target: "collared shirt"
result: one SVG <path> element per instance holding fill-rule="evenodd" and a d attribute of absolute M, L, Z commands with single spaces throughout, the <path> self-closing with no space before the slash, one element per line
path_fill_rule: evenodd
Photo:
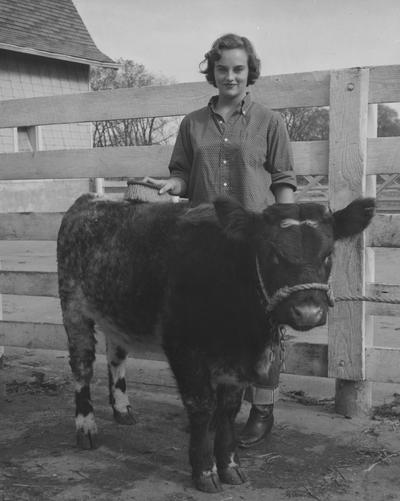
<path fill-rule="evenodd" d="M 169 166 L 171 176 L 183 179 L 187 185 L 187 195 L 192 205 L 213 201 L 219 195 L 230 196 L 239 201 L 245 208 L 258 211 L 263 209 L 274 201 L 270 190 L 282 184 L 289 185 L 296 189 L 296 179 L 293 169 L 293 160 L 289 137 L 282 118 L 278 113 L 270 110 L 264 106 L 252 101 L 247 93 L 240 106 L 226 122 L 215 110 L 217 96 L 213 97 L 207 106 L 185 116 L 181 124 Z"/>

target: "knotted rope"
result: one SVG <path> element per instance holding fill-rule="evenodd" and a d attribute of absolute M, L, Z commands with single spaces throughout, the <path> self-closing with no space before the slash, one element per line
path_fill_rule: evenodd
<path fill-rule="evenodd" d="M 330 282 L 326 284 L 320 283 L 312 283 L 300 284 L 293 286 L 285 286 L 277 290 L 272 297 L 267 293 L 261 274 L 258 257 L 256 257 L 256 266 L 258 282 L 265 302 L 265 309 L 267 313 L 271 312 L 278 304 L 292 294 L 296 292 L 307 290 L 322 290 L 326 292 L 328 299 L 328 304 L 333 307 L 335 302 L 354 301 L 362 301 L 393 304 L 400 304 L 400 298 L 384 298 L 375 296 L 353 295 L 334 297 L 334 296 Z"/>

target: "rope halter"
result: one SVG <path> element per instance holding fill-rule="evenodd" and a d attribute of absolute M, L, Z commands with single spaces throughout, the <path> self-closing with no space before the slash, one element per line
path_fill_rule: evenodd
<path fill-rule="evenodd" d="M 268 314 L 275 309 L 277 305 L 292 294 L 296 292 L 308 290 L 321 290 L 326 292 L 329 306 L 333 306 L 335 301 L 330 283 L 325 284 L 323 283 L 310 283 L 300 284 L 293 286 L 285 286 L 279 289 L 271 296 L 267 293 L 265 285 L 261 274 L 258 256 L 256 256 L 256 268 L 258 281 L 263 298 L 265 302 L 265 310 Z"/>

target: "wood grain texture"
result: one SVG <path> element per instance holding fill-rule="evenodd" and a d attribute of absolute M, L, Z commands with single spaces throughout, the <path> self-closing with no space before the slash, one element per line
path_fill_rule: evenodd
<path fill-rule="evenodd" d="M 356 68 L 331 73 L 330 114 L 330 125 L 329 192 L 330 205 L 335 210 L 343 208 L 350 202 L 365 193 L 365 182 L 367 158 L 367 127 L 369 70 Z M 339 303 L 331 312 L 328 326 L 329 332 L 329 376 L 356 381 L 365 378 L 365 302 Z M 337 296 L 364 294 L 365 238 L 363 234 L 352 238 L 345 242 L 338 242 L 333 269 L 333 288 Z"/>
<path fill-rule="evenodd" d="M 366 244 L 372 247 L 377 247 L 400 248 L 400 214 L 376 214 L 373 219 L 367 231 Z"/>
<path fill-rule="evenodd" d="M 6 294 L 19 295 L 35 296 L 58 297 L 58 284 L 57 273 L 53 272 L 20 271 L 0 271 L 0 293 Z"/>

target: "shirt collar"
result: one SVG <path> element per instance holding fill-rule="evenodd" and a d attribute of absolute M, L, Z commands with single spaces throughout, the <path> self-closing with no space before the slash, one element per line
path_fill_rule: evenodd
<path fill-rule="evenodd" d="M 249 92 L 246 92 L 246 94 L 242 101 L 240 105 L 240 112 L 242 115 L 246 115 L 250 107 L 252 100 Z M 218 95 L 213 95 L 215 96 L 212 96 L 208 104 L 208 106 L 214 114 L 215 112 L 215 107 L 218 99 Z"/>

